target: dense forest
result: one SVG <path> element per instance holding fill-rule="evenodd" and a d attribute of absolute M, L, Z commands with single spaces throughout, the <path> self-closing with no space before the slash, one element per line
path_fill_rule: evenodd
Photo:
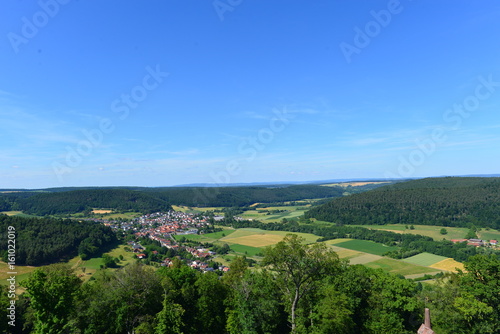
<path fill-rule="evenodd" d="M 36 333 L 137 334 L 194 333 L 217 334 L 268 333 L 411 334 L 415 333 L 422 322 L 424 306 L 431 309 L 433 329 L 436 333 L 449 334 L 499 333 L 500 311 L 500 260 L 483 255 L 477 255 L 465 263 L 466 271 L 448 275 L 434 285 L 423 285 L 392 274 L 358 265 L 350 266 L 322 243 L 304 245 L 303 240 L 295 235 L 288 235 L 284 240 L 265 249 L 261 270 L 249 270 L 243 257 L 234 258 L 227 273 L 201 273 L 176 260 L 172 267 L 163 267 L 157 270 L 137 263 L 128 265 L 118 271 L 100 270 L 85 284 L 66 266 L 59 264 L 38 269 L 26 280 L 20 283 L 27 291 L 16 301 L 16 327 L 10 327 L 6 321 L 0 322 L 0 331 L 14 333 Z M 5 319 L 9 301 L 4 290 L 0 294 L 0 315 Z"/>
<path fill-rule="evenodd" d="M 306 217 L 341 224 L 416 224 L 445 226 L 468 227 L 473 224 L 479 227 L 488 227 L 500 229 L 500 178 L 448 177 L 444 178 L 431 178 L 409 181 L 379 188 L 366 192 L 336 199 L 312 209 L 306 213 Z"/>
<path fill-rule="evenodd" d="M 127 210 L 148 213 L 160 211 L 167 211 L 172 209 L 169 203 L 148 194 L 124 189 L 96 189 L 92 190 L 78 190 L 66 192 L 50 193 L 40 193 L 23 200 L 21 200 L 21 208 L 23 212 L 30 214 L 41 215 L 68 214 L 80 212 L 94 208 L 108 208 L 116 210 Z"/>
<path fill-rule="evenodd" d="M 240 207 L 250 205 L 258 202 L 265 203 L 292 201 L 315 198 L 329 198 L 342 196 L 343 190 L 339 187 L 328 187 L 316 185 L 291 185 L 293 186 L 259 187 L 217 187 L 195 188 L 186 187 L 138 188 L 117 188 L 81 189 L 62 191 L 51 189 L 34 192 L 27 191 L 3 193 L 0 194 L 0 211 L 22 211 L 29 214 L 40 215 L 68 214 L 80 212 L 94 208 L 104 208 L 122 211 L 127 210 L 145 213 L 171 210 L 171 205 Z"/>
<path fill-rule="evenodd" d="M 85 259 L 98 254 L 107 246 L 116 242 L 116 235 L 111 229 L 101 224 L 90 222 L 80 222 L 73 220 L 64 220 L 48 218 L 27 218 L 4 215 L 0 214 L 0 229 L 3 231 L 8 231 L 9 226 L 14 227 L 15 239 L 15 265 L 39 265 L 57 262 L 64 259 L 78 255 Z M 7 262 L 8 249 L 7 240 L 7 233 L 0 233 L 0 255 L 3 260 Z"/>
<path fill-rule="evenodd" d="M 283 186 L 265 187 L 261 186 L 245 187 L 233 187 L 181 188 L 149 188 L 145 191 L 159 197 L 174 205 L 199 206 L 212 206 L 235 207 L 247 206 L 256 203 L 270 203 L 286 201 L 294 201 L 303 199 L 322 198 L 329 198 L 342 196 L 343 192 L 342 188 L 338 187 L 328 187 L 316 185 L 293 185 L 289 186 Z"/>

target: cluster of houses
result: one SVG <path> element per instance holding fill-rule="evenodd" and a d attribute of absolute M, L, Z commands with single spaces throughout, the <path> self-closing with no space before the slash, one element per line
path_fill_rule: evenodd
<path fill-rule="evenodd" d="M 468 242 L 467 243 L 467 245 L 470 245 L 478 247 L 487 246 L 491 246 L 495 247 L 498 245 L 498 241 L 496 240 L 492 240 L 486 241 L 488 240 L 474 239 L 451 239 L 450 241 L 454 243 Z"/>
<path fill-rule="evenodd" d="M 172 236 L 176 235 L 197 234 L 199 230 L 208 226 L 208 217 L 201 217 L 187 213 L 170 211 L 165 213 L 161 212 L 145 215 L 135 219 L 131 222 L 112 222 L 107 224 L 112 228 L 125 231 L 132 229 L 137 237 L 145 237 L 159 242 L 162 247 L 177 250 L 184 250 L 199 259 L 188 263 L 192 267 L 204 271 L 203 272 L 216 270 L 205 263 L 216 254 L 208 249 L 190 247 L 179 244 Z M 145 248 L 137 242 L 130 241 L 129 246 L 139 259 L 143 259 L 148 256 L 144 253 Z M 166 257 L 161 264 L 163 266 L 171 266 L 174 260 Z M 229 267 L 222 266 L 217 269 L 225 272 L 229 270 Z"/>

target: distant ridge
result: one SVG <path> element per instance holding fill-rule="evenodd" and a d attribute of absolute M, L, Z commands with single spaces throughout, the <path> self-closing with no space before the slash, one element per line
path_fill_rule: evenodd
<path fill-rule="evenodd" d="M 423 177 L 401 178 L 368 177 L 362 178 L 345 178 L 321 180 L 299 181 L 279 181 L 259 182 L 237 183 L 225 183 L 221 184 L 215 183 L 196 183 L 167 186 L 78 186 L 60 187 L 38 188 L 0 188 L 0 192 L 31 192 L 35 191 L 56 192 L 76 190 L 99 189 L 117 189 L 138 190 L 163 188 L 196 187 L 212 188 L 213 187 L 237 187 L 260 186 L 274 186 L 278 185 L 283 186 L 309 184 L 313 185 L 334 183 L 351 182 L 362 182 L 360 181 L 373 182 L 406 181 L 427 178 L 458 177 L 480 177 L 485 178 L 496 177 L 500 177 L 500 174 L 469 174 L 465 175 L 451 175 L 429 176 Z"/>

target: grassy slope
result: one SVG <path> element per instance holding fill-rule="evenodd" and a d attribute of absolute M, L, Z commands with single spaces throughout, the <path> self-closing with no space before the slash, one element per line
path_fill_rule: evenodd
<path fill-rule="evenodd" d="M 389 231 L 397 233 L 402 233 L 417 234 L 431 237 L 435 240 L 440 240 L 444 239 L 448 240 L 455 239 L 460 239 L 464 238 L 468 231 L 468 228 L 450 227 L 444 227 L 447 231 L 448 233 L 445 235 L 440 234 L 440 231 L 443 227 L 443 226 L 422 225 L 414 225 L 415 230 L 406 229 L 405 225 L 393 224 L 386 225 L 351 225 L 372 229 Z M 492 240 L 490 239 L 500 240 L 500 231 L 492 229 L 487 230 L 482 228 L 481 231 L 477 233 L 479 238 L 486 240 Z"/>
<path fill-rule="evenodd" d="M 431 273 L 432 272 L 436 272 L 440 270 L 438 270 L 423 266 L 416 265 L 393 259 L 389 258 L 384 258 L 365 264 L 368 267 L 376 269 L 380 268 L 385 271 L 405 276 L 410 275 Z"/>
<path fill-rule="evenodd" d="M 363 252 L 380 256 L 389 251 L 397 250 L 397 247 L 386 246 L 382 244 L 371 241 L 363 240 L 351 240 L 347 241 L 344 241 L 336 244 L 336 246 L 353 250 Z"/>
<path fill-rule="evenodd" d="M 102 263 L 102 257 L 92 258 L 86 261 L 82 261 L 79 256 L 77 256 L 67 262 L 75 271 L 76 275 L 82 275 L 81 278 L 85 281 L 89 279 L 93 273 L 97 271 Z M 118 257 L 123 254 L 124 260 L 119 263 L 120 266 L 124 266 L 135 261 L 133 253 L 125 251 L 125 245 L 119 245 L 118 247 L 106 253 L 113 257 Z M 15 271 L 17 272 L 16 279 L 17 284 L 23 280 L 28 278 L 33 271 L 41 267 L 27 266 L 15 266 Z M 7 283 L 6 279 L 11 275 L 6 274 L 9 272 L 7 263 L 0 261 L 0 285 L 6 285 Z M 82 268 L 86 268 L 84 273 Z M 115 268 L 110 270 L 116 270 Z"/>
<path fill-rule="evenodd" d="M 447 259 L 446 257 L 432 254 L 423 252 L 425 253 L 418 254 L 414 256 L 403 259 L 402 261 L 418 265 L 425 266 L 430 266 Z"/>

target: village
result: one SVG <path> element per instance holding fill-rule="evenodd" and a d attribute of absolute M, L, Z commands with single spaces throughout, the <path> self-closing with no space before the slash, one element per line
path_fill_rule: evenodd
<path fill-rule="evenodd" d="M 207 230 L 214 227 L 210 224 L 210 220 L 217 221 L 224 218 L 220 216 L 209 217 L 176 211 L 169 211 L 164 213 L 160 212 L 144 215 L 128 222 L 122 221 L 100 221 L 105 225 L 110 227 L 116 231 L 121 231 L 136 236 L 136 241 L 130 240 L 127 243 L 138 259 L 146 259 L 148 256 L 146 249 L 137 239 L 146 238 L 158 242 L 161 246 L 174 251 L 166 254 L 179 254 L 186 253 L 190 254 L 192 258 L 180 258 L 193 268 L 205 272 L 219 270 L 226 273 L 230 268 L 220 265 L 216 266 L 208 264 L 217 253 L 206 248 L 196 247 L 190 247 L 179 242 L 172 236 L 177 235 L 189 235 L 202 233 Z M 168 256 L 160 261 L 160 266 L 172 266 L 174 260 L 174 256 Z M 159 255 L 157 250 L 153 250 L 152 254 L 156 256 Z"/>

